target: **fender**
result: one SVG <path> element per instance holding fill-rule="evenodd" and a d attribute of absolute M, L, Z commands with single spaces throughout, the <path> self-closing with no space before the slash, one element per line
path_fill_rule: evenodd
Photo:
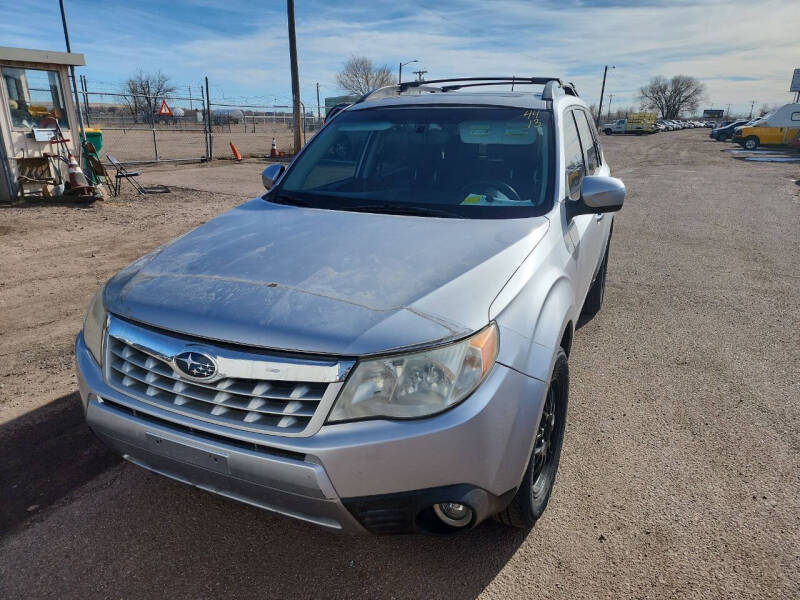
<path fill-rule="evenodd" d="M 490 319 L 497 322 L 501 341 L 498 362 L 542 381 L 548 381 L 555 357 L 555 352 L 569 322 L 573 321 L 577 313 L 574 281 L 570 273 L 568 256 L 559 246 L 564 243 L 560 236 L 552 236 L 539 247 L 525 262 L 506 285 L 490 307 Z M 548 241 L 552 244 L 548 252 L 544 247 Z"/>
<path fill-rule="evenodd" d="M 550 287 L 538 313 L 538 317 L 534 331 L 526 372 L 539 379 L 548 381 L 555 361 L 556 351 L 567 328 L 574 319 L 575 307 L 575 291 L 571 281 L 566 276 L 562 275 Z"/>

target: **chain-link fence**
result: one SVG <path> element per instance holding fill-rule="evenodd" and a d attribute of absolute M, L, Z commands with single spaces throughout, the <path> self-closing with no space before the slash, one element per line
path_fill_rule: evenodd
<path fill-rule="evenodd" d="M 292 152 L 294 136 L 294 120 L 290 105 L 259 105 L 226 103 L 217 103 L 212 100 L 210 106 L 212 139 L 214 156 L 218 157 L 231 154 L 229 145 L 231 141 L 244 156 L 260 156 L 269 155 L 273 138 L 279 151 Z M 301 121 L 301 138 L 304 142 L 322 125 L 312 111 L 303 110 Z"/>
<path fill-rule="evenodd" d="M 135 94 L 113 91 L 90 91 L 86 79 L 82 79 L 80 94 L 85 126 L 102 130 L 101 156 L 111 154 L 123 162 L 197 161 L 232 157 L 231 142 L 244 157 L 262 157 L 270 154 L 273 138 L 279 151 L 290 153 L 293 148 L 293 113 L 289 105 L 257 105 L 210 101 L 201 87 L 199 96 L 191 94 L 179 95 L 174 93 L 157 95 Z M 303 105 L 302 128 L 303 143 L 322 125 L 314 110 L 306 110 Z"/>

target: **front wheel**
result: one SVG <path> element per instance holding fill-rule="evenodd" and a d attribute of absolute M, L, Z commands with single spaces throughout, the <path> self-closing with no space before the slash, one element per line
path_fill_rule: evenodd
<path fill-rule="evenodd" d="M 748 150 L 754 150 L 758 148 L 760 141 L 758 137 L 754 136 L 748 136 L 744 141 L 744 148 Z"/>
<path fill-rule="evenodd" d="M 548 503 L 554 485 L 562 448 L 567 415 L 569 376 L 567 357 L 563 349 L 559 348 L 556 358 L 551 379 L 533 446 L 533 450 L 521 484 L 510 504 L 494 518 L 502 523 L 517 528 L 530 529 L 542 515 Z"/>

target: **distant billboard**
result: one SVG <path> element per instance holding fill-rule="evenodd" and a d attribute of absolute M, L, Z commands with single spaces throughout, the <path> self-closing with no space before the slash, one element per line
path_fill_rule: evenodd
<path fill-rule="evenodd" d="M 724 115 L 724 110 L 720 109 L 719 110 L 715 109 L 707 109 L 703 111 L 703 119 L 722 119 Z"/>
<path fill-rule="evenodd" d="M 800 92 L 800 68 L 794 70 L 792 81 L 790 88 L 790 92 Z"/>

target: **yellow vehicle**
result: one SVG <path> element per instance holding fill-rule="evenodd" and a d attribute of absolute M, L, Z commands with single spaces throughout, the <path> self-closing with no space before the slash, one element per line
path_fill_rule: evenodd
<path fill-rule="evenodd" d="M 748 150 L 755 150 L 761 145 L 788 145 L 800 132 L 800 104 L 794 103 L 785 105 L 765 115 L 756 121 L 737 129 L 732 140 Z"/>
<path fill-rule="evenodd" d="M 656 123 L 657 115 L 654 113 L 642 112 L 638 113 L 632 112 L 627 114 L 626 118 L 603 124 L 600 128 L 606 135 L 619 134 L 632 134 L 655 133 L 657 130 Z"/>

